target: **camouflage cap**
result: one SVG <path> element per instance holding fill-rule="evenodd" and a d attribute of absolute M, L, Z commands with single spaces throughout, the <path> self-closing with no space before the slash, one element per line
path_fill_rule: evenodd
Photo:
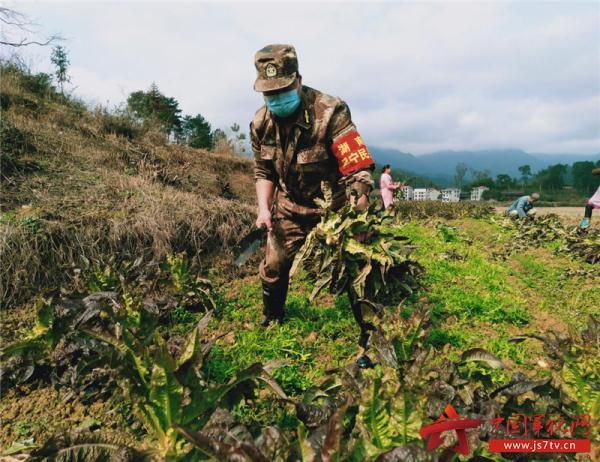
<path fill-rule="evenodd" d="M 292 84 L 298 73 L 298 64 L 296 52 L 294 47 L 290 45 L 273 44 L 266 46 L 257 52 L 255 56 L 255 66 L 257 70 L 257 78 L 254 85 L 254 90 L 260 92 L 278 90 L 286 87 Z"/>

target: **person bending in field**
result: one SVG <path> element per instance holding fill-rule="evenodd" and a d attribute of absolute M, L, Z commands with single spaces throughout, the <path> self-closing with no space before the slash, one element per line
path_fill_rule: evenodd
<path fill-rule="evenodd" d="M 534 208 L 534 203 L 538 201 L 540 196 L 537 192 L 532 194 L 523 196 L 514 201 L 511 205 L 506 212 L 509 217 L 514 218 L 521 219 L 527 216 L 534 216 L 536 212 Z"/>
<path fill-rule="evenodd" d="M 585 213 L 580 225 L 581 229 L 587 229 L 590 225 L 592 213 L 593 208 L 600 209 L 600 184 L 592 197 L 588 201 L 585 208 Z M 595 175 L 600 175 L 600 168 L 596 168 L 591 172 Z"/>
<path fill-rule="evenodd" d="M 254 171 L 258 209 L 256 226 L 269 229 L 265 256 L 259 268 L 263 291 L 264 328 L 273 322 L 281 323 L 284 319 L 286 298 L 289 284 L 289 272 L 295 256 L 310 232 L 320 221 L 323 211 L 317 203 L 324 198 L 322 183 L 327 183 L 332 191 L 331 205 L 334 210 L 341 209 L 348 201 L 355 201 L 358 210 L 366 208 L 368 195 L 372 187 L 372 173 L 374 162 L 351 117 L 350 110 L 345 102 L 302 84 L 295 48 L 290 45 L 272 44 L 258 51 L 255 56 L 256 78 L 254 89 L 262 93 L 265 103 L 256 113 L 250 126 L 250 133 L 255 162 Z M 351 307 L 360 330 L 359 345 L 366 350 L 373 325 L 364 320 L 357 295 L 349 289 Z M 370 366 L 370 360 L 366 355 L 359 358 L 359 365 Z"/>

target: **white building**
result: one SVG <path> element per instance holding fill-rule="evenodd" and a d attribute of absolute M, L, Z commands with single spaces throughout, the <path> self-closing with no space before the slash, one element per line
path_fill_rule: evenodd
<path fill-rule="evenodd" d="M 437 200 L 441 192 L 433 188 L 414 188 L 414 200 L 417 201 L 433 200 Z"/>
<path fill-rule="evenodd" d="M 480 201 L 482 200 L 482 196 L 485 191 L 489 190 L 489 188 L 484 186 L 480 186 L 471 190 L 471 200 L 474 201 Z"/>
<path fill-rule="evenodd" d="M 441 191 L 442 197 L 442 201 L 445 202 L 458 202 L 460 199 L 461 190 L 457 188 L 446 188 Z"/>
<path fill-rule="evenodd" d="M 413 192 L 413 199 L 416 201 L 423 201 L 427 199 L 427 188 L 415 188 Z"/>
<path fill-rule="evenodd" d="M 441 192 L 436 189 L 432 188 L 428 188 L 428 199 L 431 200 L 438 200 L 440 196 Z"/>
<path fill-rule="evenodd" d="M 413 200 L 414 198 L 414 188 L 409 185 L 405 185 L 400 188 L 401 190 L 402 196 L 404 200 Z"/>

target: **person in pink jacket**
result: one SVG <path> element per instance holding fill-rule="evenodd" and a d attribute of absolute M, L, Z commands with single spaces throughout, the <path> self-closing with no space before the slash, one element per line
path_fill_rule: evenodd
<path fill-rule="evenodd" d="M 592 213 L 592 209 L 600 209 L 600 185 L 594 194 L 588 201 L 585 208 L 585 214 L 580 225 L 581 228 L 584 229 L 588 228 L 590 225 Z M 591 172 L 595 175 L 600 175 L 600 168 L 596 168 Z"/>
<path fill-rule="evenodd" d="M 399 183 L 393 182 L 391 175 L 391 168 L 389 164 L 388 164 L 383 167 L 381 176 L 380 181 L 380 190 L 384 206 L 387 209 L 393 202 L 393 191 L 403 186 Z"/>

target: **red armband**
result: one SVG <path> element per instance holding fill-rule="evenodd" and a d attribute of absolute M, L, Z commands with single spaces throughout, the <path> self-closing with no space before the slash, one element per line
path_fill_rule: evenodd
<path fill-rule="evenodd" d="M 375 164 L 363 140 L 357 131 L 353 131 L 332 143 L 332 150 L 338 161 L 339 170 L 343 175 L 347 175 L 362 168 Z"/>

